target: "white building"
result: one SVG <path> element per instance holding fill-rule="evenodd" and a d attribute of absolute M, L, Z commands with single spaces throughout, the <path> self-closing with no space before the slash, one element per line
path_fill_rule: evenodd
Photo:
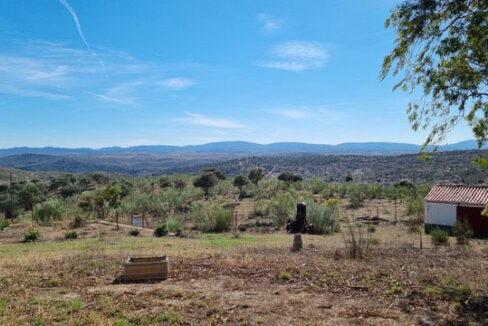
<path fill-rule="evenodd" d="M 435 228 L 444 228 L 451 229 L 457 220 L 467 222 L 470 226 L 474 234 L 478 236 L 488 236 L 488 217 L 482 215 L 481 213 L 488 203 L 488 186 L 443 185 L 435 185 L 425 198 L 424 219 L 426 233 Z"/>

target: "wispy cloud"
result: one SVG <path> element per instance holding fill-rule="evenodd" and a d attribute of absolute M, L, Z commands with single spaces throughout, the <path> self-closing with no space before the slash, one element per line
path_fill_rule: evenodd
<path fill-rule="evenodd" d="M 105 93 L 86 92 L 93 95 L 99 99 L 105 102 L 126 105 L 138 105 L 138 101 L 134 94 L 135 89 L 144 83 L 140 81 L 136 81 L 134 82 L 122 83 L 107 89 Z"/>
<path fill-rule="evenodd" d="M 191 79 L 183 78 L 169 78 L 161 81 L 157 83 L 159 85 L 166 88 L 174 90 L 182 90 L 190 87 L 194 85 L 195 81 Z"/>
<path fill-rule="evenodd" d="M 328 52 L 324 46 L 318 42 L 302 41 L 286 41 L 272 48 L 271 53 L 272 60 L 260 64 L 263 67 L 298 72 L 322 67 L 326 64 L 328 57 Z"/>
<path fill-rule="evenodd" d="M 331 109 L 323 106 L 301 106 L 297 107 L 293 107 L 273 109 L 270 112 L 283 118 L 289 120 L 310 120 L 319 121 L 337 122 L 343 119 L 343 115 L 340 111 Z"/>
<path fill-rule="evenodd" d="M 96 53 L 92 51 L 85 37 L 80 24 L 77 13 L 75 11 L 71 6 L 66 0 L 59 0 L 59 1 L 68 11 L 71 15 L 75 24 L 79 35 L 86 47 L 91 53 L 99 62 L 102 67 L 102 69 L 105 69 L 105 64 L 103 60 L 98 57 Z"/>
<path fill-rule="evenodd" d="M 65 95 L 61 94 L 57 94 L 49 92 L 35 90 L 23 89 L 15 87 L 10 85 L 6 85 L 0 84 L 0 93 L 2 94 L 13 95 L 23 97 L 39 97 L 48 99 L 53 100 L 68 100 L 72 97 Z"/>
<path fill-rule="evenodd" d="M 200 114 L 190 113 L 186 113 L 186 117 L 179 119 L 181 121 L 188 124 L 197 125 L 208 127 L 216 128 L 231 129 L 239 129 L 244 128 L 244 125 L 235 121 L 221 118 L 208 117 Z"/>
<path fill-rule="evenodd" d="M 26 57 L 20 57 L 4 55 L 0 54 L 0 75 L 3 75 L 4 79 L 10 81 L 8 82 L 22 81 L 39 84 L 57 84 L 66 80 L 70 70 L 68 66 L 64 65 L 58 65 L 32 58 Z"/>
<path fill-rule="evenodd" d="M 180 77 L 190 71 L 204 69 L 195 65 L 180 65 L 142 62 L 125 52 L 102 48 L 98 48 L 98 54 L 106 60 L 106 67 L 102 70 L 96 58 L 86 48 L 74 48 L 63 42 L 36 40 L 10 40 L 6 47 L 0 50 L 0 84 L 10 86 L 10 88 L 3 87 L 3 94 L 26 96 L 37 96 L 47 99 L 65 99 L 64 92 L 76 99 L 89 94 L 89 98 L 96 99 L 102 103 L 125 105 L 140 105 L 146 101 L 157 99 L 161 96 L 161 88 L 176 91 L 184 90 L 197 84 L 197 80 Z M 171 73 L 172 77 L 160 78 Z M 145 97 L 140 96 L 144 91 Z"/>
<path fill-rule="evenodd" d="M 306 108 L 301 108 L 295 109 L 291 108 L 288 108 L 284 109 L 277 109 L 273 110 L 274 113 L 287 119 L 292 120 L 298 120 L 305 119 L 311 117 L 311 111 Z"/>
<path fill-rule="evenodd" d="M 277 31 L 281 29 L 283 24 L 284 23 L 280 20 L 268 14 L 264 13 L 261 13 L 257 15 L 256 19 L 265 33 L 272 33 Z"/>

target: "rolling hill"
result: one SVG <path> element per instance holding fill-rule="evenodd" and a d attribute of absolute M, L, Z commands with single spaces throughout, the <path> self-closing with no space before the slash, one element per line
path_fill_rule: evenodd
<path fill-rule="evenodd" d="M 267 144 L 262 144 L 240 141 L 229 141 L 227 142 L 217 142 L 199 145 L 176 146 L 164 145 L 154 145 L 127 147 L 106 147 L 97 149 L 85 148 L 70 148 L 48 147 L 39 148 L 19 147 L 4 149 L 0 149 L 0 157 L 27 154 L 52 155 L 91 155 L 114 154 L 130 153 L 161 154 L 179 153 L 183 154 L 196 153 L 215 153 L 231 155 L 244 155 L 298 153 L 344 154 L 378 155 L 414 153 L 420 151 L 421 145 L 402 143 L 380 142 L 348 143 L 344 143 L 336 145 L 302 143 L 298 142 L 283 142 Z M 475 140 L 470 140 L 438 147 L 440 151 L 455 150 L 473 150 L 478 148 Z"/>
<path fill-rule="evenodd" d="M 106 172 L 140 176 L 181 173 L 197 175 L 206 167 L 217 167 L 229 175 L 246 174 L 254 167 L 263 167 L 270 176 L 286 171 L 298 173 L 307 178 L 317 177 L 329 182 L 344 182 L 347 176 L 352 176 L 354 183 L 375 182 L 387 184 L 406 179 L 416 183 L 427 183 L 440 182 L 477 184 L 485 183 L 487 174 L 472 163 L 472 158 L 483 153 L 482 151 L 446 151 L 432 154 L 432 160 L 428 163 L 420 159 L 418 154 L 386 155 L 325 155 L 313 153 L 304 153 L 245 156 L 236 156 L 228 154 L 190 153 L 161 153 L 157 154 L 131 153 L 76 155 L 61 156 L 38 154 L 28 154 L 0 157 L 0 166 L 28 171 L 49 171 L 77 173 L 92 172 Z"/>

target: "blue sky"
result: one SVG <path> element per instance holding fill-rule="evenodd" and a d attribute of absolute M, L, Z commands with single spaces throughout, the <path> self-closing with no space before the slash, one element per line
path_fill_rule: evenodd
<path fill-rule="evenodd" d="M 378 77 L 383 56 L 393 47 L 393 33 L 382 26 L 394 2 L 385 0 L 345 1 L 313 0 L 252 0 L 240 1 L 218 0 L 116 0 L 12 0 L 0 2 L 0 147 L 29 146 L 99 147 L 117 145 L 166 144 L 183 145 L 228 140 L 244 140 L 262 143 L 289 141 L 335 144 L 343 142 L 387 141 L 421 143 L 426 134 L 410 130 L 405 111 L 411 95 L 399 91 L 392 92 L 393 80 L 380 81 Z M 467 127 L 459 127 L 446 140 L 452 142 L 473 138 Z"/>

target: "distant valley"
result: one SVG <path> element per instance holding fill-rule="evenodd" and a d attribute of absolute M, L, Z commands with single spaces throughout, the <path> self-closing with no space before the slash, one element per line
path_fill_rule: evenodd
<path fill-rule="evenodd" d="M 10 168 L 38 172 L 44 171 L 70 173 L 105 172 L 136 176 L 148 176 L 166 174 L 198 174 L 206 167 L 217 167 L 230 176 L 241 174 L 247 174 L 250 169 L 257 167 L 264 168 L 268 176 L 275 176 L 282 172 L 287 171 L 301 174 L 305 178 L 319 178 L 328 182 L 344 182 L 349 175 L 355 183 L 376 183 L 389 184 L 404 180 L 409 180 L 415 183 L 465 183 L 476 184 L 485 183 L 487 174 L 472 163 L 472 157 L 483 155 L 484 151 L 470 150 L 468 151 L 445 151 L 432 154 L 430 162 L 420 159 L 419 154 L 383 155 L 358 155 L 303 153 L 281 153 L 253 155 L 222 153 L 117 153 L 108 154 L 68 155 L 24 154 L 0 157 L 0 167 Z"/>

